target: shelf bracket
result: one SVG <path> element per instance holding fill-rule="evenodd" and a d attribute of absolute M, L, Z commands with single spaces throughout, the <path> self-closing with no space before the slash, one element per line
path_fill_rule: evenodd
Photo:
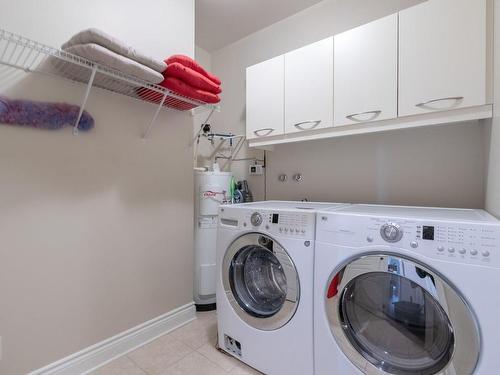
<path fill-rule="evenodd" d="M 91 75 L 88 83 L 82 103 L 80 109 L 76 122 L 73 129 L 73 133 L 75 136 L 79 134 L 79 131 L 78 126 L 82 116 L 93 84 L 96 74 L 98 67 L 97 65 L 94 65 L 92 69 Z"/>
<path fill-rule="evenodd" d="M 161 110 L 164 105 L 165 102 L 167 97 L 167 93 L 166 92 L 163 96 L 161 101 L 154 115 L 152 120 L 144 133 L 143 132 L 142 139 L 144 140 L 148 137 L 152 129 Z"/>
<path fill-rule="evenodd" d="M 209 123 L 208 122 L 214 113 L 215 111 L 215 107 L 211 109 L 209 114 L 206 119 L 203 123 L 202 125 L 207 124 L 205 123 Z"/>

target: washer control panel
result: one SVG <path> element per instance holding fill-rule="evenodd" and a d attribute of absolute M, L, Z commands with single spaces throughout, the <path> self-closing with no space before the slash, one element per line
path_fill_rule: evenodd
<path fill-rule="evenodd" d="M 338 215 L 340 216 L 318 216 L 317 241 L 334 243 L 345 246 L 392 246 L 410 251 L 418 252 L 431 258 L 467 263 L 500 267 L 500 225 L 493 223 L 474 223 L 448 222 L 432 220 L 427 221 L 395 218 L 383 218 L 363 216 L 354 216 L 350 217 Z"/>
<path fill-rule="evenodd" d="M 492 262 L 492 255 L 500 250 L 500 245 L 498 228 L 494 226 L 470 226 L 455 224 L 435 224 L 431 225 L 417 224 L 415 232 L 415 242 L 424 244 L 426 248 L 434 249 L 434 253 L 439 256 L 446 256 L 465 261 L 478 261 L 488 263 Z"/>
<path fill-rule="evenodd" d="M 249 229 L 253 229 L 267 232 L 282 236 L 301 238 L 314 238 L 315 234 L 315 214 L 310 212 L 306 213 L 287 211 L 277 211 L 260 210 L 258 211 L 245 212 L 242 222 L 240 219 L 240 225 Z"/>

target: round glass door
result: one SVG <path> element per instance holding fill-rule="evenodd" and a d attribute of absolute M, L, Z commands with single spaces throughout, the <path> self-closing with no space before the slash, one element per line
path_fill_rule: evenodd
<path fill-rule="evenodd" d="M 282 265 L 273 253 L 266 248 L 254 245 L 249 245 L 244 247 L 236 254 L 231 263 L 229 273 L 229 277 L 232 291 L 240 306 L 248 313 L 255 317 L 262 318 L 271 317 L 280 311 L 286 299 L 287 289 L 287 279 Z"/>
<path fill-rule="evenodd" d="M 332 277 L 329 285 L 327 299 L 327 311 L 331 329 L 338 343 L 355 365 L 362 366 L 365 374 L 422 375 L 440 374 L 451 366 L 457 375 L 472 375 L 479 356 L 479 332 L 475 319 L 466 303 L 454 289 L 438 275 L 412 260 L 390 255 L 374 255 L 364 257 L 350 263 Z"/>
<path fill-rule="evenodd" d="M 237 314 L 246 322 L 256 328 L 267 330 L 277 329 L 287 323 L 292 317 L 297 307 L 299 298 L 299 291 L 298 274 L 291 259 L 283 248 L 279 244 L 269 237 L 261 234 L 251 233 L 238 238 L 230 247 L 226 253 L 223 264 L 223 278 L 225 290 L 229 300 Z"/>

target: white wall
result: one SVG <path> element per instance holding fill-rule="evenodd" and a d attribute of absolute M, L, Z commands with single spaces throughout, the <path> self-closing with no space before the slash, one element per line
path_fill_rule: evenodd
<path fill-rule="evenodd" d="M 409 145 L 404 131 L 384 134 L 279 146 L 272 152 L 267 152 L 267 199 L 296 199 L 306 197 L 325 200 L 366 201 L 386 203 L 453 205 L 482 207 L 484 194 L 484 170 L 483 166 L 485 139 L 483 127 L 472 125 L 468 128 L 453 125 L 439 129 L 417 129 L 409 133 L 419 141 Z M 359 0 L 327 0 L 247 37 L 212 54 L 212 69 L 223 79 L 222 112 L 216 115 L 214 123 L 219 130 L 245 132 L 245 69 L 249 66 L 321 39 L 344 31 L 421 2 L 417 0 L 385 0 L 381 1 Z M 277 179 L 277 173 L 297 171 L 309 176 L 303 184 L 282 184 Z M 466 154 L 472 157 L 461 170 L 454 157 L 441 157 L 445 155 L 456 156 L 459 152 L 452 140 L 467 148 Z M 264 177 L 249 178 L 250 186 L 257 198 L 264 198 Z M 441 178 L 438 184 L 422 172 L 431 159 L 433 169 L 444 176 L 452 173 L 452 179 Z M 246 177 L 248 163 L 234 163 L 233 170 L 241 177 Z M 263 151 L 243 149 L 240 156 L 253 156 L 262 157 Z M 414 178 L 407 178 L 408 173 L 397 174 L 396 171 L 415 171 L 419 178 L 416 186 Z M 350 189 L 350 182 L 364 183 L 362 187 Z M 438 133 L 444 145 L 437 145 L 433 138 Z M 475 141 L 464 146 L 465 137 L 471 137 Z M 473 182 L 461 183 L 460 177 Z M 355 170 L 348 168 L 349 163 L 355 165 Z M 394 194 L 395 190 L 407 193 Z M 384 162 L 376 161 L 383 157 Z M 334 193 L 332 186 L 337 187 Z"/>
<path fill-rule="evenodd" d="M 192 149 L 188 146 L 192 135 L 192 120 L 189 115 L 163 112 L 149 139 L 143 142 L 140 135 L 152 117 L 156 106 L 96 90 L 92 92 L 87 109 L 96 121 L 96 129 L 74 138 L 70 129 L 48 131 L 0 125 L 0 334 L 3 346 L 0 375 L 19 375 L 38 368 L 192 301 Z M 174 53 L 194 54 L 194 0 L 101 1 L 69 2 L 65 0 L 0 0 L 0 26 L 4 28 L 56 47 L 80 29 L 93 26 L 101 28 L 160 59 Z M 0 67 L 0 88 L 2 95 L 18 98 L 79 104 L 85 87 L 43 76 L 28 75 Z"/>
<path fill-rule="evenodd" d="M 494 118 L 491 122 L 491 132 L 489 148 L 488 171 L 486 191 L 486 201 L 485 206 L 488 211 L 500 218 L 500 113 L 497 106 L 500 105 L 500 74 L 497 73 L 500 72 L 500 27 L 495 27 L 494 48 L 495 53 L 494 60 L 494 69 L 495 73 L 494 88 L 494 98 L 495 102 L 494 109 Z M 497 26 L 500 21 L 500 0 L 495 0 L 494 4 L 495 8 L 495 22 Z"/>

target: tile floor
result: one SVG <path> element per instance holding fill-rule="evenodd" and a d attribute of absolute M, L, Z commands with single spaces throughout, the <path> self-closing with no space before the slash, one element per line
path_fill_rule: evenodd
<path fill-rule="evenodd" d="M 195 375 L 199 374 L 208 375 L 256 375 L 261 373 L 256 371 L 233 358 L 220 352 L 215 349 L 217 326 L 216 312 L 207 313 L 197 313 L 197 319 L 190 323 L 141 347 L 126 355 L 117 359 L 92 373 L 91 375 Z"/>

